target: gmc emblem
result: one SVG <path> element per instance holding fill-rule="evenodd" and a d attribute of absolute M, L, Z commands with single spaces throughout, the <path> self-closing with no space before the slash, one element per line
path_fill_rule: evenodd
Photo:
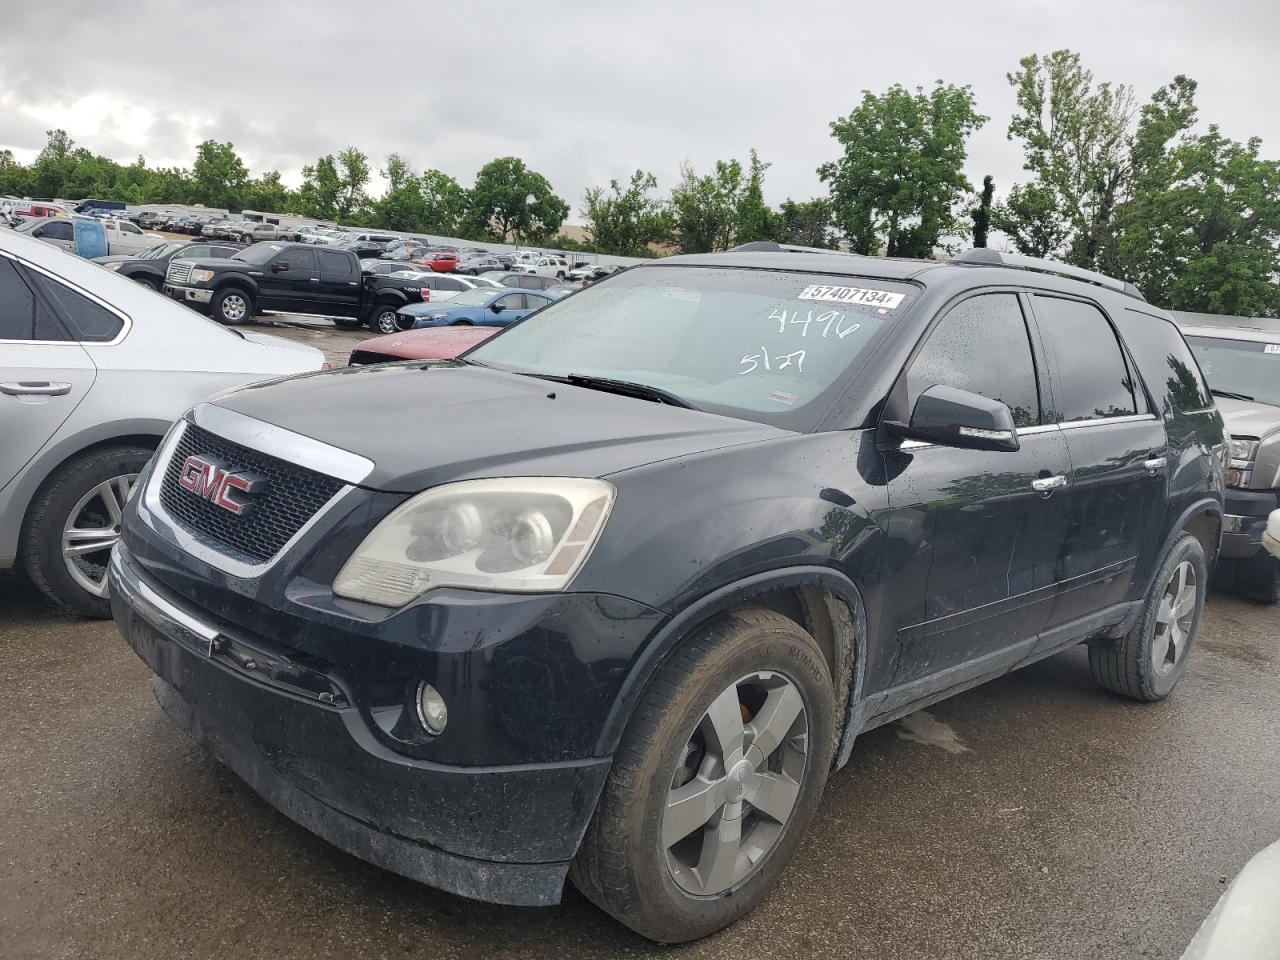
<path fill-rule="evenodd" d="M 259 493 L 265 486 L 266 480 L 253 474 L 236 472 L 228 469 L 225 463 L 194 455 L 186 458 L 178 474 L 178 483 L 184 489 L 238 516 L 243 515 L 253 505 L 233 498 L 232 491 L 239 491 L 247 496 Z"/>

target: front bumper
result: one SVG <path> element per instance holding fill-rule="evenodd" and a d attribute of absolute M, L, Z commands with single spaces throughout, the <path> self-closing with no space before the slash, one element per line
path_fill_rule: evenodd
<path fill-rule="evenodd" d="M 1220 556 L 1226 558 L 1247 558 L 1255 556 L 1264 550 L 1263 535 L 1266 529 L 1269 515 L 1280 506 L 1280 494 L 1274 490 L 1249 490 L 1230 488 L 1226 492 Z"/>
<path fill-rule="evenodd" d="M 163 287 L 163 294 L 186 303 L 197 303 L 206 305 L 211 302 L 213 291 L 209 289 L 196 288 L 176 285 L 172 285 L 165 283 Z"/>
<path fill-rule="evenodd" d="M 125 639 L 155 674 L 156 696 L 166 713 L 282 813 L 345 851 L 394 872 L 462 896 L 518 906 L 558 903 L 567 870 L 592 814 L 609 767 L 608 758 L 498 766 L 456 766 L 405 756 L 374 738 L 344 679 L 316 669 L 311 659 L 259 643 L 223 627 L 144 574 L 122 543 L 113 553 L 110 574 L 112 613 Z"/>

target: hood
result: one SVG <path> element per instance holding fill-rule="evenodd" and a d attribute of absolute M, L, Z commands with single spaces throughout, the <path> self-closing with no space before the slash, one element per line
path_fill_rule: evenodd
<path fill-rule="evenodd" d="M 100 264 L 120 263 L 139 260 L 141 258 L 131 255 L 109 255 L 93 258 L 93 262 Z"/>
<path fill-rule="evenodd" d="M 1243 401 L 1222 397 L 1216 397 L 1216 404 L 1225 421 L 1227 433 L 1238 436 L 1247 436 L 1264 439 L 1274 433 L 1280 432 L 1280 407 L 1254 401 Z"/>
<path fill-rule="evenodd" d="M 218 405 L 366 457 L 376 466 L 363 485 L 386 491 L 416 492 L 446 481 L 475 477 L 536 476 L 600 477 L 644 464 L 728 446 L 785 436 L 788 432 L 770 426 L 532 378 L 453 363 L 371 365 L 242 389 L 218 400 Z"/>
<path fill-rule="evenodd" d="M 358 343 L 356 350 L 412 360 L 446 360 L 455 358 L 466 350 L 496 334 L 499 327 L 455 326 L 407 331 L 378 337 Z"/>

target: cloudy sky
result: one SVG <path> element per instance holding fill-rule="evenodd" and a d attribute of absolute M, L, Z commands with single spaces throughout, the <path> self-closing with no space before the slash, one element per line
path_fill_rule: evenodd
<path fill-rule="evenodd" d="M 1021 151 L 1004 137 L 1014 100 L 1005 78 L 1021 55 L 1067 47 L 1080 51 L 1097 77 L 1132 84 L 1141 100 L 1179 72 L 1199 80 L 1200 117 L 1236 139 L 1260 136 L 1267 156 L 1280 158 L 1280 2 L 1273 0 L 989 0 L 883 3 L 732 0 L 728 2 L 492 0 L 485 2 L 220 2 L 191 5 L 150 0 L 8 3 L 0 68 L 0 145 L 30 161 L 53 126 L 65 127 L 79 144 L 125 162 L 142 153 L 151 164 L 190 166 L 195 143 L 206 138 L 232 141 L 255 173 L 275 168 L 296 185 L 302 164 L 353 143 L 379 162 L 393 150 L 419 167 L 439 167 L 468 185 L 481 164 L 499 155 L 520 155 L 577 208 L 583 190 L 641 167 L 656 174 L 664 191 L 676 180 L 682 161 L 704 170 L 718 158 L 745 158 L 753 145 L 771 165 L 765 189 L 771 202 L 823 193 L 814 168 L 836 154 L 827 123 L 849 111 L 865 89 L 932 84 L 935 79 L 972 86 L 989 123 L 970 141 L 970 179 L 993 173 L 1001 192 L 1020 176 Z"/>

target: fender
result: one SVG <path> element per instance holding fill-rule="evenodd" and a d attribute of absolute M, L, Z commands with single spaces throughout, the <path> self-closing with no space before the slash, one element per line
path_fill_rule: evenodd
<path fill-rule="evenodd" d="M 223 278 L 216 278 L 214 288 L 215 295 L 226 288 L 233 287 L 241 288 L 256 304 L 259 294 L 258 284 L 252 278 L 242 274 L 233 274 Z"/>
<path fill-rule="evenodd" d="M 852 646 L 851 676 L 848 686 L 848 701 L 837 743 L 836 768 L 847 762 L 853 741 L 864 719 L 858 708 L 862 695 L 867 639 L 867 619 L 861 591 L 852 580 L 834 568 L 808 565 L 788 567 L 756 574 L 706 594 L 667 621 L 642 650 L 624 680 L 605 720 L 596 749 L 596 756 L 608 756 L 614 752 L 633 711 L 649 682 L 694 627 L 760 594 L 785 587 L 816 586 L 825 588 L 847 605 L 853 621 L 852 637 L 835 637 Z"/>
<path fill-rule="evenodd" d="M 1219 537 L 1221 536 L 1222 517 L 1224 512 L 1222 500 L 1214 497 L 1202 497 L 1183 510 L 1168 530 L 1162 543 L 1158 557 L 1163 558 L 1174 541 L 1191 519 L 1200 514 L 1210 514 L 1217 520 Z M 1145 597 L 1151 588 L 1159 566 L 1158 562 L 1144 584 L 1141 596 Z M 1213 555 L 1205 557 L 1206 563 L 1212 571 L 1219 545 L 1215 544 Z"/>

